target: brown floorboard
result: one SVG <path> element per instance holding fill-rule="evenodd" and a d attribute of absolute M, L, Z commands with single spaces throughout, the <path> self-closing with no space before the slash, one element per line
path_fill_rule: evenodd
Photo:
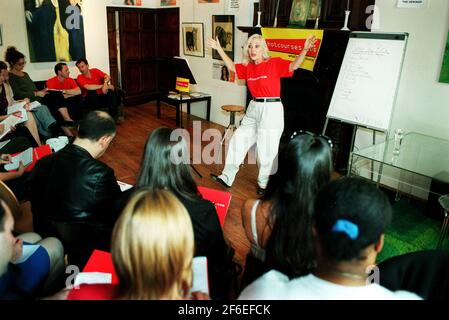
<path fill-rule="evenodd" d="M 146 139 L 154 129 L 163 126 L 175 128 L 175 109 L 169 106 L 161 104 L 161 119 L 156 118 L 156 107 L 154 102 L 142 105 L 125 107 L 126 120 L 118 128 L 117 135 L 113 143 L 101 159 L 114 169 L 117 179 L 131 184 L 135 184 Z M 193 170 L 192 174 L 199 185 L 231 192 L 232 196 L 231 204 L 225 221 L 224 230 L 225 238 L 236 251 L 235 261 L 244 265 L 244 258 L 249 249 L 249 244 L 244 233 L 241 222 L 240 211 L 244 200 L 251 197 L 256 197 L 256 187 L 257 169 L 256 165 L 244 164 L 239 172 L 232 188 L 227 189 L 209 178 L 209 173 L 220 173 L 224 165 L 214 164 L 194 164 L 195 168 L 204 176 L 200 178 Z M 201 132 L 211 128 L 219 129 L 222 133 L 225 127 L 183 113 L 183 123 L 186 129 L 192 134 L 192 120 L 201 120 Z M 211 142 L 202 142 L 203 147 Z M 213 142 L 219 144 L 218 140 Z"/>

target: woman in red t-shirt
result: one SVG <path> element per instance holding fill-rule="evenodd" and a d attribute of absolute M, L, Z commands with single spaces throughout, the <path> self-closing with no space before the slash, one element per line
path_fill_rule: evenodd
<path fill-rule="evenodd" d="M 278 152 L 280 139 L 284 128 L 283 107 L 280 97 L 280 77 L 292 77 L 294 71 L 301 65 L 309 49 L 314 46 L 316 39 L 312 34 L 306 40 L 303 49 L 293 62 L 279 58 L 270 58 L 265 40 L 257 33 L 248 38 L 243 49 L 243 62 L 236 64 L 229 58 L 222 48 L 218 39 L 208 39 L 207 45 L 219 53 L 229 71 L 236 72 L 237 77 L 242 80 L 246 80 L 248 88 L 253 98 L 248 107 L 240 126 L 235 132 L 230 142 L 223 171 L 219 176 L 211 174 L 212 179 L 219 182 L 226 187 L 230 187 L 234 181 L 236 174 L 248 151 L 255 142 L 257 145 L 257 156 L 259 164 L 258 187 L 258 194 L 262 194 L 268 182 L 269 175 L 278 168 L 272 165 Z"/>

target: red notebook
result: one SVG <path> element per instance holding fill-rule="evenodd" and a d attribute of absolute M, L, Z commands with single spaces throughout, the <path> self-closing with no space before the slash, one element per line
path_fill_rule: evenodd
<path fill-rule="evenodd" d="M 34 148 L 33 151 L 33 159 L 32 163 L 28 166 L 27 167 L 25 171 L 31 171 L 32 169 L 35 165 L 38 160 L 46 156 L 47 155 L 52 154 L 52 150 L 50 146 L 51 145 L 46 144 L 39 147 Z"/>
<path fill-rule="evenodd" d="M 46 144 L 35 148 L 33 148 L 33 158 L 31 163 L 26 167 L 25 171 L 31 171 L 35 165 L 37 161 L 47 155 L 51 154 L 52 152 L 50 145 Z M 15 156 L 19 154 L 21 152 L 13 154 L 10 156 Z M 13 171 L 18 171 L 16 170 L 10 170 Z"/>
<path fill-rule="evenodd" d="M 95 272 L 110 273 L 112 276 L 111 284 L 97 284 L 81 285 L 79 290 L 75 289 L 72 289 L 67 296 L 67 300 L 112 300 L 115 292 L 115 287 L 118 283 L 118 279 L 113 265 L 111 253 L 99 250 L 94 250 L 83 270 L 83 272 Z"/>
<path fill-rule="evenodd" d="M 220 223 L 222 227 L 224 226 L 225 218 L 227 214 L 231 200 L 232 196 L 230 192 L 223 191 L 200 186 L 198 188 L 204 199 L 211 201 L 215 206 L 219 219 Z"/>

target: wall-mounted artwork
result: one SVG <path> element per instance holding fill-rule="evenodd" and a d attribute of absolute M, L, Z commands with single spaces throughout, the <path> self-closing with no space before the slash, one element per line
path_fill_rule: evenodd
<path fill-rule="evenodd" d="M 198 3 L 218 3 L 221 1 L 219 0 L 198 0 Z"/>
<path fill-rule="evenodd" d="M 0 46 L 3 46 L 3 28 L 1 24 L 0 27 Z"/>
<path fill-rule="evenodd" d="M 86 56 L 85 55 L 84 28 L 83 23 L 82 0 L 24 0 L 25 13 L 28 41 L 30 53 L 30 62 L 36 62 L 73 61 Z"/>
<path fill-rule="evenodd" d="M 176 6 L 176 0 L 161 0 L 160 5 L 163 6 Z"/>
<path fill-rule="evenodd" d="M 137 6 L 141 6 L 142 4 L 141 0 L 124 0 L 124 4 L 126 5 Z"/>
<path fill-rule="evenodd" d="M 213 76 L 212 74 L 213 79 L 219 80 L 227 82 L 235 82 L 235 72 L 229 71 L 229 70 L 226 66 L 223 61 L 214 61 L 213 64 Z"/>
<path fill-rule="evenodd" d="M 221 46 L 224 50 L 227 55 L 233 60 L 234 58 L 234 15 L 212 15 L 212 35 L 213 39 L 218 38 Z M 216 50 L 212 51 L 213 58 L 218 60 L 222 60 Z"/>
<path fill-rule="evenodd" d="M 444 53 L 442 66 L 440 74 L 439 82 L 445 83 L 449 83 L 449 33 L 448 31 L 448 35 Z"/>
<path fill-rule="evenodd" d="M 204 57 L 204 28 L 203 23 L 182 23 L 183 47 L 183 51 L 184 55 L 189 55 L 193 56 Z"/>
<path fill-rule="evenodd" d="M 300 27 L 304 27 L 307 21 L 309 13 L 311 0 L 293 0 L 289 19 L 289 25 L 294 26 Z"/>

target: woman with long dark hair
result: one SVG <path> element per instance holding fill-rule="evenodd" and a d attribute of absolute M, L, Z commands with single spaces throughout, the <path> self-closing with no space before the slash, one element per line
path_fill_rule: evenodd
<path fill-rule="evenodd" d="M 265 194 L 259 199 L 247 199 L 242 209 L 242 220 L 246 235 L 251 244 L 251 250 L 247 258 L 247 265 L 242 285 L 248 284 L 270 268 L 275 268 L 290 276 L 297 276 L 302 275 L 310 271 L 313 265 L 313 248 L 311 244 L 311 219 L 315 195 L 321 187 L 329 181 L 332 173 L 331 148 L 332 142 L 326 137 L 304 132 L 299 134 L 295 133 L 292 139 L 279 154 L 279 166 L 277 172 L 270 177 Z"/>
<path fill-rule="evenodd" d="M 217 280 L 220 276 L 218 269 L 224 266 L 227 248 L 215 208 L 210 201 L 203 199 L 191 174 L 189 165 L 188 146 L 184 138 L 174 133 L 172 129 L 161 127 L 152 132 L 146 143 L 136 187 L 145 187 L 151 190 L 164 189 L 173 193 L 186 208 L 191 218 L 194 231 L 195 243 L 195 256 L 206 256 L 208 260 L 209 272 L 212 278 L 211 285 L 211 297 L 222 294 L 216 291 Z"/>

